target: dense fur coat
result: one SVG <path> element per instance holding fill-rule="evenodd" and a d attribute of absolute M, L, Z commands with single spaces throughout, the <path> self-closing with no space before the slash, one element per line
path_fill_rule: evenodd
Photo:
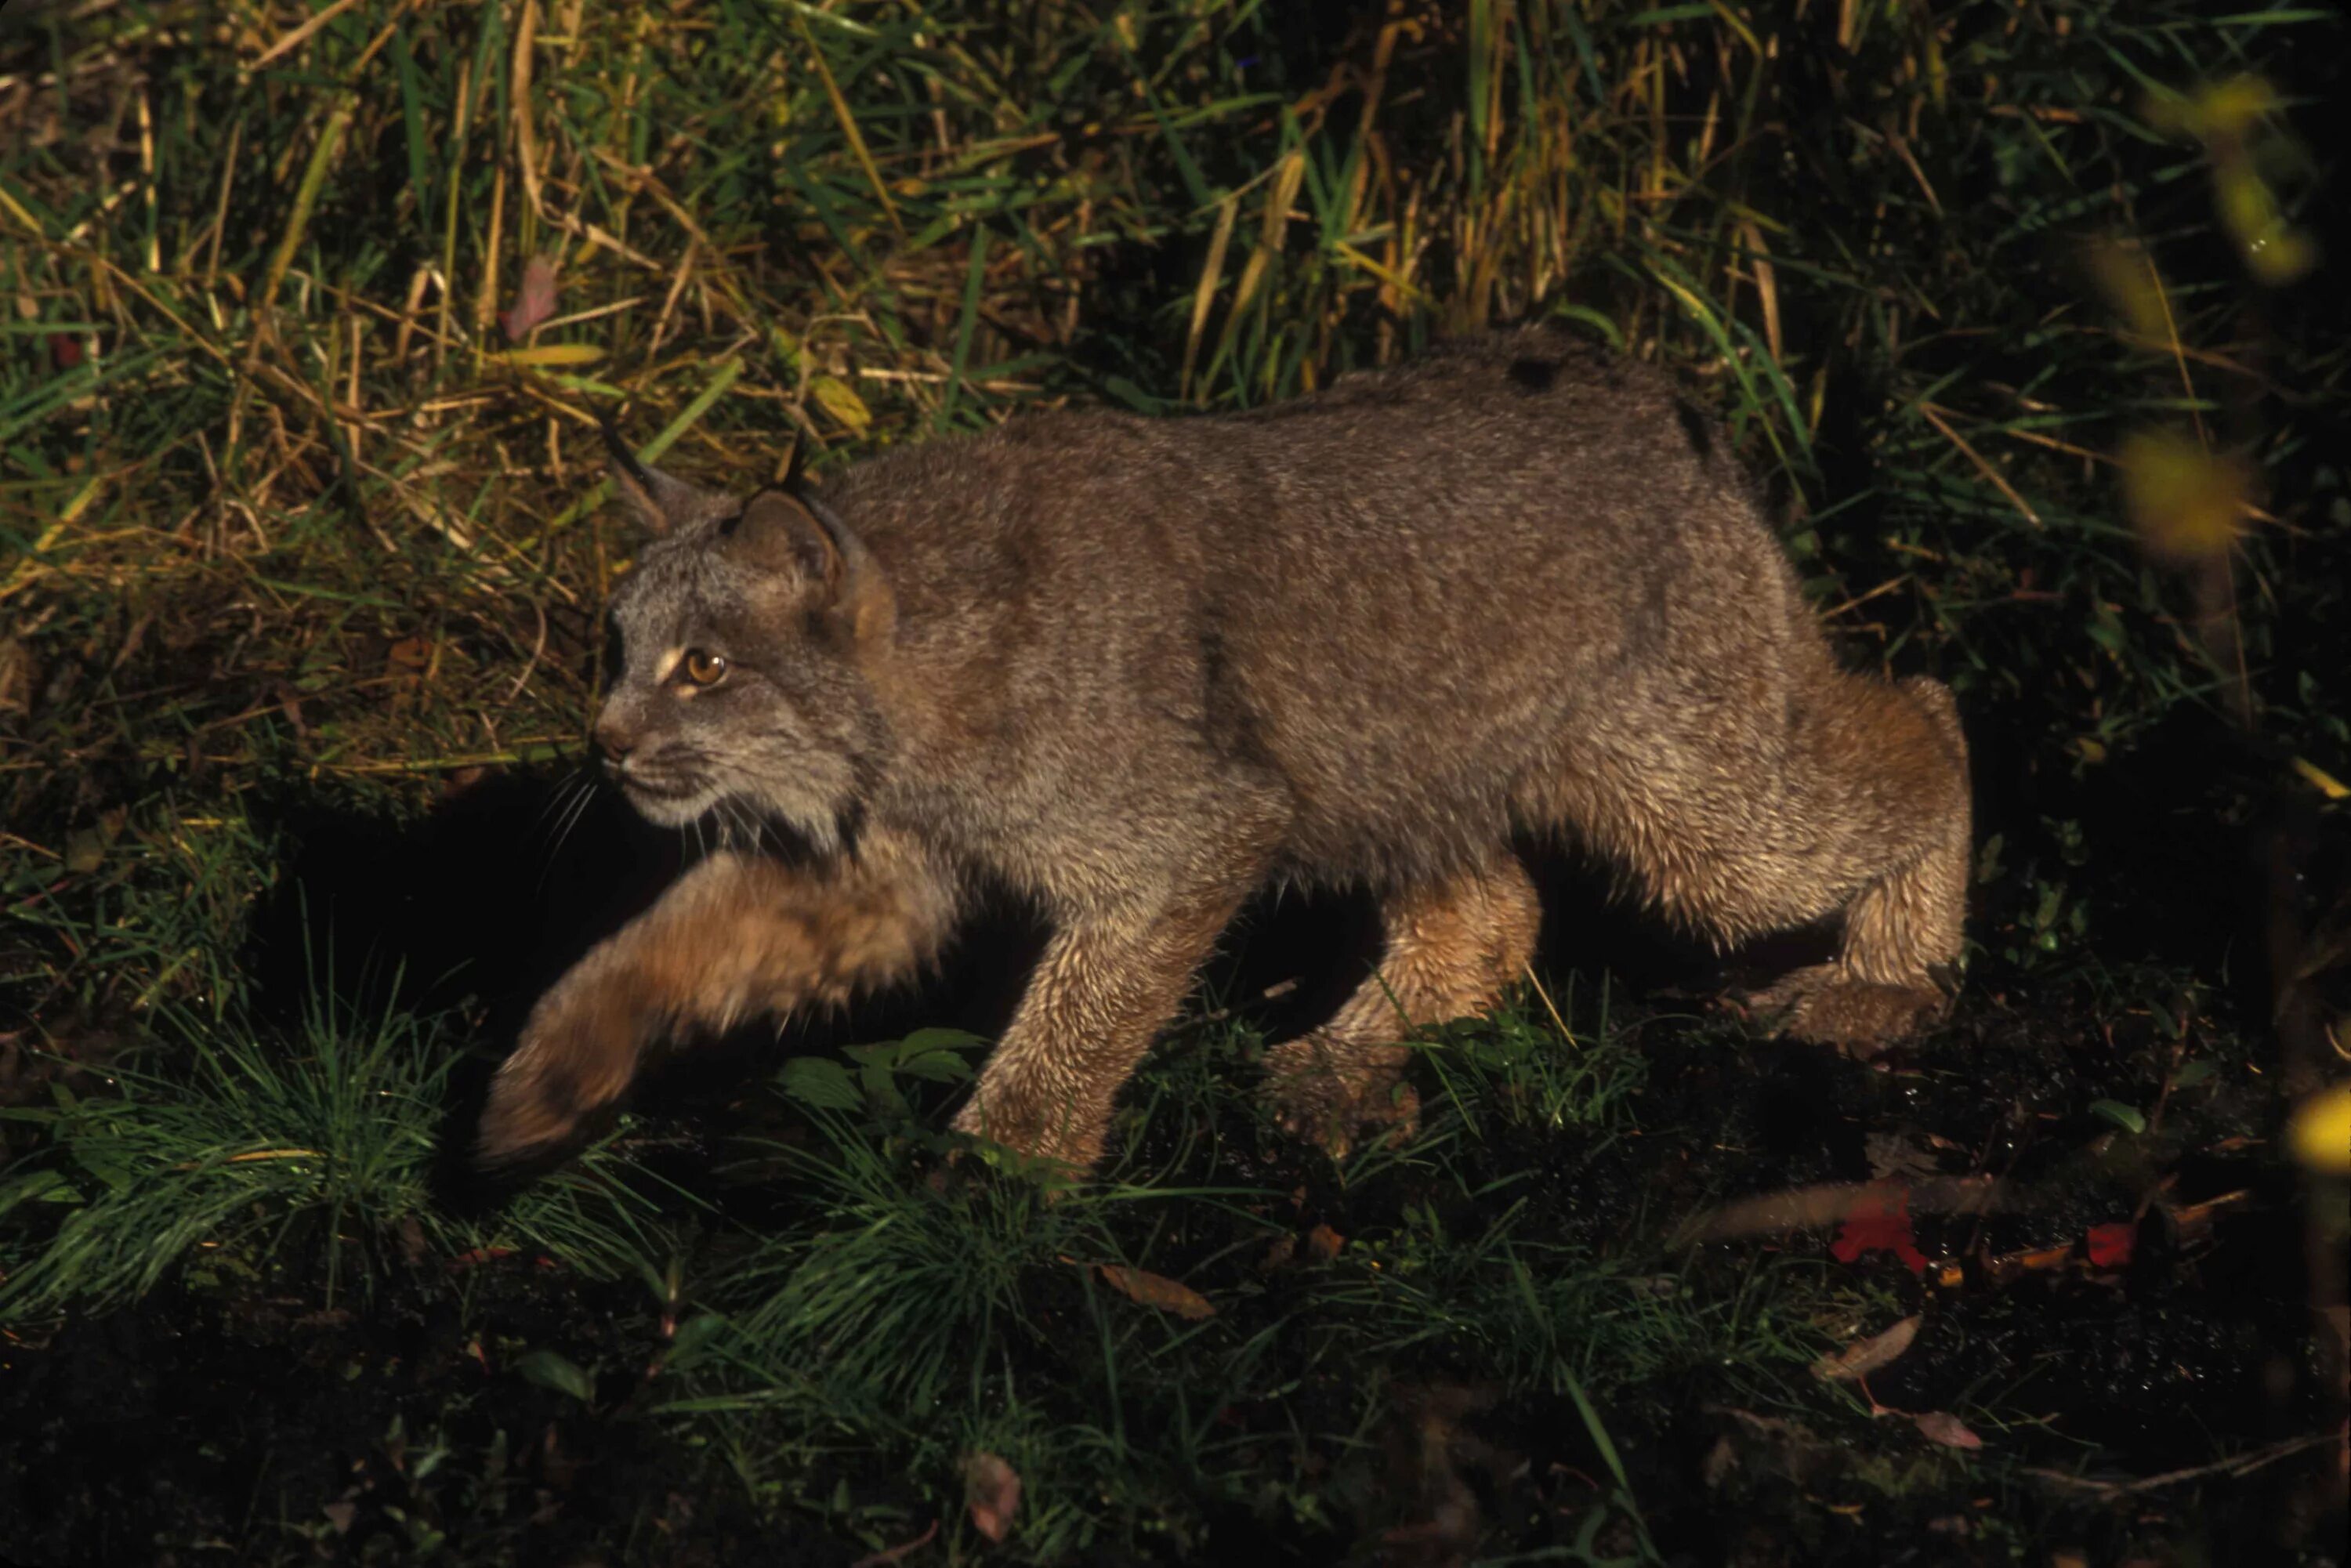
<path fill-rule="evenodd" d="M 557 1149 L 667 1040 L 836 999 L 907 974 L 938 948 L 977 881 L 1003 881 L 1036 897 L 1054 926 L 1046 955 L 957 1125 L 1081 1168 L 1099 1156 L 1113 1098 L 1240 902 L 1267 881 L 1370 885 L 1386 925 L 1382 967 L 1325 1027 L 1274 1051 L 1268 1088 L 1294 1126 L 1332 1142 L 1393 1111 L 1410 1030 L 1490 1007 L 1525 967 L 1540 915 L 1513 836 L 1563 832 L 1614 861 L 1670 916 L 1721 940 L 1844 913 L 1841 954 L 1766 993 L 1783 1027 L 1808 1038 L 1869 1048 L 1940 1009 L 1959 946 L 1970 834 L 1965 745 L 1946 689 L 1841 672 L 1724 443 L 1656 371 L 1544 333 L 1476 338 L 1257 413 L 1172 420 L 1079 411 L 1022 416 L 987 434 L 896 450 L 826 481 L 728 498 L 623 464 L 622 495 L 661 534 L 614 597 L 626 659 L 596 731 L 623 791 L 655 821 L 779 821 L 815 848 L 805 864 L 737 851 L 715 854 L 549 991 L 493 1088 L 479 1149 L 496 1162 Z"/>

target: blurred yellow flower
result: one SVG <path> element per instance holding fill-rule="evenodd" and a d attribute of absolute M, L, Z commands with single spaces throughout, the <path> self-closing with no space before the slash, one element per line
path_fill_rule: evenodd
<path fill-rule="evenodd" d="M 2296 1111 L 2288 1126 L 2288 1144 L 2294 1158 L 2307 1167 L 2332 1174 L 2351 1175 L 2351 1085 L 2338 1084 L 2310 1098 Z"/>
<path fill-rule="evenodd" d="M 2264 118 L 2276 112 L 2282 106 L 2273 88 L 2261 75 L 2244 74 L 2205 84 L 2188 94 L 2150 94 L 2143 115 L 2157 130 L 2190 135 L 2207 141 L 2242 138 Z"/>
<path fill-rule="evenodd" d="M 2289 283 L 2310 270 L 2316 261 L 2315 243 L 2288 223 L 2268 182 L 2254 170 L 2250 160 L 2241 153 L 2214 159 L 2216 199 L 2223 226 L 2236 243 L 2246 264 L 2259 281 L 2274 286 Z"/>
<path fill-rule="evenodd" d="M 2274 286 L 2289 283 L 2307 273 L 2317 262 L 2317 248 L 2311 237 L 2288 223 L 2273 185 L 2257 166 L 2256 151 L 2264 139 L 2274 144 L 2282 136 L 2269 123 L 2283 107 L 2274 89 L 2262 76 L 2242 75 L 2207 84 L 2188 94 L 2152 93 L 2143 107 L 2144 119 L 2158 131 L 2194 137 L 2204 143 L 2211 163 L 2216 204 L 2222 225 L 2257 281 Z"/>
<path fill-rule="evenodd" d="M 2238 534 L 2240 519 L 2246 515 L 2250 474 L 2242 461 L 2210 452 L 2194 439 L 2175 430 L 2147 430 L 2126 436 L 2118 454 L 2126 511 L 2148 555 L 2175 563 L 2195 562 L 2225 553 Z"/>
<path fill-rule="evenodd" d="M 2151 259 L 2141 246 L 2110 238 L 2093 239 L 2085 256 L 2095 282 L 2135 334 L 2156 342 L 2167 342 L 2173 337 L 2164 301 L 2162 281 Z"/>

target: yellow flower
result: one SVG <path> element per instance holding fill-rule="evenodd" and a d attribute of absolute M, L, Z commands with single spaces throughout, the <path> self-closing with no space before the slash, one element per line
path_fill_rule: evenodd
<path fill-rule="evenodd" d="M 2250 476 L 2242 461 L 2210 452 L 2198 442 L 2176 431 L 2139 431 L 2126 437 L 2118 455 L 2126 508 L 2148 554 L 2174 563 L 2189 563 L 2226 553 L 2234 539 L 2246 509 Z"/>
<path fill-rule="evenodd" d="M 2351 1175 L 2351 1084 L 2338 1084 L 2310 1098 L 2296 1111 L 2288 1126 L 2288 1144 L 2294 1158 L 2307 1167 L 2330 1174 Z"/>

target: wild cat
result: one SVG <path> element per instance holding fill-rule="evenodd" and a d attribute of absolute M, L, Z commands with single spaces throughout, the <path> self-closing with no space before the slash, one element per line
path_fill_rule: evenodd
<path fill-rule="evenodd" d="M 718 813 L 781 826 L 805 853 L 715 852 L 543 996 L 491 1090 L 476 1152 L 493 1165 L 559 1152 L 664 1045 L 839 1000 L 917 971 L 951 935 L 975 885 L 1006 883 L 1037 901 L 1052 927 L 1044 956 L 956 1126 L 1082 1171 L 1101 1156 L 1114 1099 L 1240 904 L 1264 883 L 1368 885 L 1380 902 L 1385 946 L 1376 970 L 1325 1025 L 1270 1052 L 1266 1088 L 1288 1126 L 1334 1144 L 1391 1112 L 1414 1030 L 1491 1008 L 1529 962 L 1541 911 L 1513 841 L 1565 834 L 1614 862 L 1667 916 L 1720 943 L 1842 913 L 1838 955 L 1762 994 L 1785 1032 L 1869 1051 L 1942 1011 L 1959 956 L 1970 831 L 1966 747 L 1950 693 L 1929 678 L 1892 682 L 1841 670 L 1723 439 L 1655 371 L 1531 329 L 1469 339 L 1257 413 L 1184 418 L 1045 412 L 737 498 L 644 469 L 615 444 L 617 493 L 655 538 L 612 597 L 624 658 L 592 734 L 614 779 L 645 817 L 679 826 Z"/>

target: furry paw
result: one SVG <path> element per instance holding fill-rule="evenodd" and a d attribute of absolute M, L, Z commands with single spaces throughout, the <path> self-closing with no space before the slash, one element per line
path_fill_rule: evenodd
<path fill-rule="evenodd" d="M 575 997 L 559 989 L 532 1015 L 517 1049 L 494 1077 L 476 1129 L 472 1153 L 476 1169 L 523 1173 L 549 1166 L 579 1148 L 609 1124 L 632 1079 L 643 1041 L 641 1029 L 621 1010 L 564 1006 Z"/>
<path fill-rule="evenodd" d="M 1050 1119 L 1009 1097 L 984 1097 L 977 1093 L 954 1118 L 952 1130 L 994 1146 L 996 1152 L 979 1151 L 990 1165 L 1008 1174 L 1031 1177 L 1050 1188 L 1081 1183 L 1102 1156 L 1107 1129 L 1102 1126 L 1081 1127 L 1065 1114 Z"/>
<path fill-rule="evenodd" d="M 1908 985 L 1866 981 L 1850 977 L 1835 964 L 1827 964 L 1799 970 L 1774 985 L 1748 996 L 1749 1005 L 1771 1019 L 1773 1032 L 1813 1043 L 1834 1046 L 1856 1058 L 1867 1058 L 1940 1019 L 1949 1008 L 1948 994 L 1930 984 Z"/>
<path fill-rule="evenodd" d="M 1407 1139 L 1417 1131 L 1419 1105 L 1416 1092 L 1401 1077 L 1403 1051 L 1390 1048 L 1367 1060 L 1364 1053 L 1344 1053 L 1319 1033 L 1286 1042 L 1268 1051 L 1262 1096 L 1283 1132 L 1321 1147 L 1336 1159 L 1345 1156 L 1360 1129 L 1383 1127 L 1391 1145 Z"/>

